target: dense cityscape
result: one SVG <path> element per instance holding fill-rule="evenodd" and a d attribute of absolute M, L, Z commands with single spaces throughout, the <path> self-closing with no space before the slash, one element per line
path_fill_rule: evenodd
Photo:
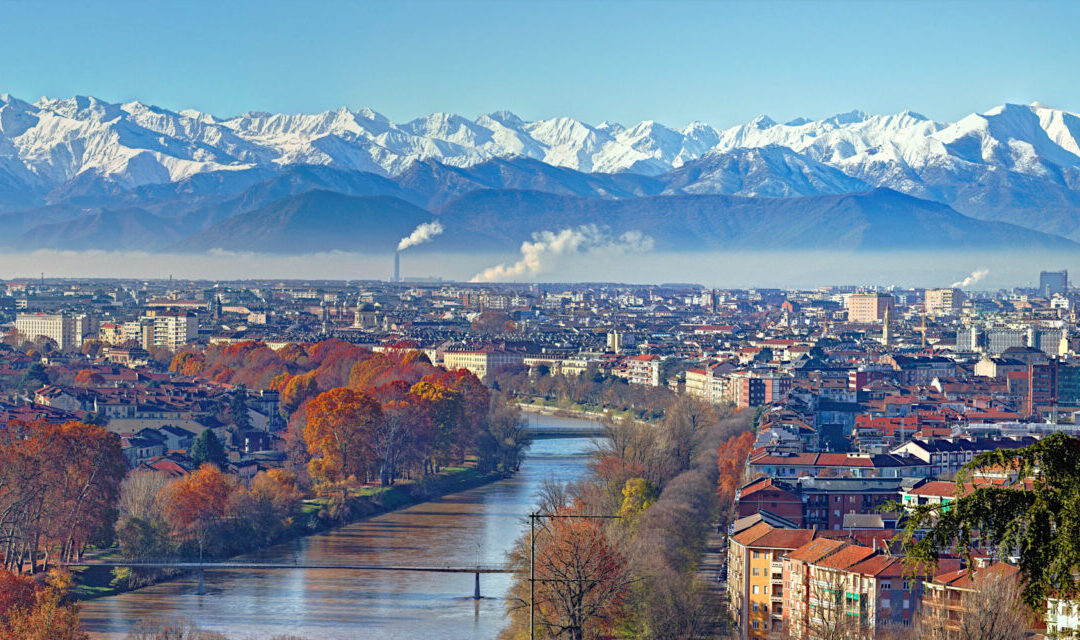
<path fill-rule="evenodd" d="M 83 561 L 83 552 L 114 539 L 121 557 L 230 555 L 385 509 L 380 500 L 361 501 L 364 492 L 466 463 L 472 473 L 513 474 L 530 439 L 519 411 L 597 418 L 612 425 L 656 422 L 677 430 L 678 415 L 746 417 L 719 448 L 719 511 L 700 512 L 698 548 L 718 555 L 708 579 L 722 586 L 702 596 L 701 605 L 739 637 L 869 637 L 942 619 L 950 629 L 980 616 L 967 602 L 985 596 L 965 572 L 983 563 L 1007 578 L 1019 571 L 1007 553 L 943 555 L 930 575 L 912 575 L 896 536 L 912 523 L 911 510 L 957 499 L 956 475 L 982 453 L 1022 450 L 1057 434 L 1076 435 L 1080 400 L 1078 294 L 1065 271 L 1043 271 L 1037 288 L 990 291 L 972 287 L 982 275 L 940 289 L 834 286 L 799 291 L 774 289 L 718 290 L 692 285 L 545 284 L 483 285 L 422 281 L 199 282 L 41 279 L 3 282 L 0 421 L 7 426 L 0 454 L 13 457 L 0 473 L 0 522 L 6 568 L 31 576 L 56 564 Z M 92 455 L 58 483 L 96 496 L 76 504 L 64 527 L 52 529 L 48 499 L 29 513 L 23 499 L 37 479 L 19 475 L 18 447 L 62 437 Z M 622 470 L 598 472 L 624 495 L 620 511 L 647 508 L 673 471 L 621 462 Z M 1075 633 L 1080 622 L 1072 606 L 1052 593 L 1042 599 L 1045 617 L 1034 625 L 1050 634 Z M 808 605 L 822 576 L 848 586 L 835 621 Z M 109 576 L 110 593 L 138 587 L 174 574 L 134 568 Z M 1006 464 L 967 477 L 966 488 L 1007 485 L 1019 477 Z M 160 523 L 131 505 L 140 494 L 160 503 Z M 74 576 L 87 593 L 103 584 L 86 570 Z M 249 532 L 227 521 L 239 515 L 263 520 Z M 122 508 L 114 533 L 108 518 L 118 497 Z M 486 481 L 480 476 L 454 480 L 453 488 Z M 339 442 L 344 432 L 355 444 L 351 456 Z M 613 585 L 608 599 L 628 598 Z M 156 537 L 139 526 L 163 528 Z"/>

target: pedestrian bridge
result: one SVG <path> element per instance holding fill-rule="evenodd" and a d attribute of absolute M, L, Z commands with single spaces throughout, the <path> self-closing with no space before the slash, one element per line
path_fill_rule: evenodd
<path fill-rule="evenodd" d="M 430 565 L 371 565 L 349 564 L 328 564 L 265 562 L 254 560 L 203 561 L 188 559 L 154 558 L 156 559 L 118 559 L 114 560 L 98 559 L 79 562 L 58 563 L 57 566 L 68 567 L 92 567 L 97 566 L 108 567 L 162 569 L 177 569 L 187 571 L 197 571 L 199 579 L 197 594 L 204 595 L 203 575 L 205 570 L 292 570 L 299 569 L 345 571 L 381 571 L 404 572 L 453 573 L 475 574 L 473 599 L 480 599 L 480 574 L 504 574 L 513 573 L 515 569 L 502 565 L 450 566 Z"/>
<path fill-rule="evenodd" d="M 590 420 L 567 420 L 567 424 L 552 425 L 548 424 L 536 424 L 531 418 L 525 432 L 534 439 L 584 437 L 602 437 L 606 435 L 604 425 Z"/>

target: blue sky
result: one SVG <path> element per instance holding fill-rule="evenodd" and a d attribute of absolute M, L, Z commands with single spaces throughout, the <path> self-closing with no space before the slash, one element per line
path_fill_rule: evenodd
<path fill-rule="evenodd" d="M 567 115 L 593 122 L 608 119 L 628 123 L 651 118 L 677 127 L 696 119 L 727 127 L 764 112 L 781 121 L 802 115 L 817 118 L 856 108 L 878 113 L 912 109 L 937 119 L 952 119 L 1005 102 L 1040 102 L 1080 112 L 1080 2 L 774 2 L 498 1 L 294 2 L 219 0 L 212 2 L 62 2 L 0 1 L 0 90 L 31 101 L 40 96 L 94 95 L 113 101 L 137 99 L 175 109 L 192 107 L 225 116 L 251 109 L 290 112 L 369 106 L 399 122 L 438 110 L 472 115 L 507 108 L 528 119 Z"/>

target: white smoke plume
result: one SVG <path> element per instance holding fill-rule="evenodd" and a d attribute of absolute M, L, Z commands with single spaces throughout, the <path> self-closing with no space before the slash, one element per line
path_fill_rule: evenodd
<path fill-rule="evenodd" d="M 526 279 L 541 273 L 551 267 L 552 259 L 561 256 L 605 251 L 615 253 L 652 251 L 654 243 L 652 238 L 637 231 L 630 231 L 613 238 L 609 230 L 593 225 L 583 225 L 576 228 L 569 228 L 558 231 L 540 231 L 532 234 L 532 241 L 523 242 L 521 249 L 522 258 L 513 264 L 500 264 L 476 274 L 470 281 L 477 282 L 514 281 Z"/>
<path fill-rule="evenodd" d="M 989 274 L 989 269 L 980 269 L 973 272 L 962 280 L 953 283 L 948 287 L 953 288 L 963 288 L 972 286 L 984 278 L 984 277 Z"/>
<path fill-rule="evenodd" d="M 438 221 L 434 221 L 427 223 L 422 223 L 413 230 L 411 234 L 406 237 L 401 239 L 397 247 L 398 252 L 420 244 L 430 240 L 444 231 L 442 224 Z"/>

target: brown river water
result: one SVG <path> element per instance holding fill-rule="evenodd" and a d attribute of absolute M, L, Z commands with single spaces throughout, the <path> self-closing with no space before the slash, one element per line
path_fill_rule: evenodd
<path fill-rule="evenodd" d="M 131 592 L 82 603 L 84 627 L 96 639 L 122 640 L 141 618 L 181 620 L 240 639 L 262 640 L 286 633 L 311 640 L 380 639 L 392 640 L 461 639 L 494 639 L 507 624 L 505 596 L 512 578 L 505 574 L 480 575 L 482 600 L 473 600 L 474 575 L 407 572 L 275 569 L 267 570 L 214 570 L 205 572 L 205 595 L 196 595 L 197 579 L 186 577 Z M 271 562 L 310 564 L 415 565 L 441 566 L 502 565 L 515 539 L 528 529 L 527 514 L 533 510 L 538 487 L 547 477 L 569 482 L 585 474 L 594 440 L 577 437 L 535 440 L 521 469 L 514 477 L 316 535 L 278 545 L 246 557 Z M 554 417 L 529 416 L 539 426 L 558 427 L 582 423 Z"/>

